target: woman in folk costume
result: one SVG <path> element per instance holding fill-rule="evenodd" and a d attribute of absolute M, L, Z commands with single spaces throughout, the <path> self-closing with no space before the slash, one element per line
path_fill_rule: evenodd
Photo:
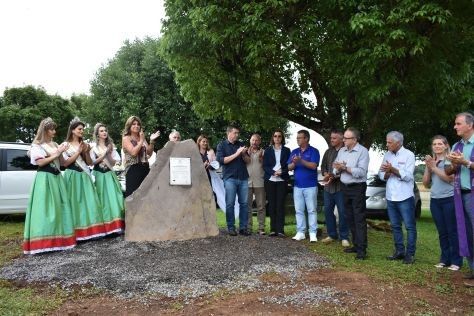
<path fill-rule="evenodd" d="M 63 153 L 64 161 L 64 165 L 66 169 L 64 176 L 66 183 L 69 199 L 73 213 L 76 237 L 77 240 L 86 240 L 105 236 L 106 231 L 102 214 L 103 209 L 101 205 L 91 177 L 91 173 L 89 167 L 92 163 L 90 155 L 90 147 L 87 143 L 83 142 L 84 124 L 76 117 L 70 123 L 66 140 L 69 148 Z"/>
<path fill-rule="evenodd" d="M 99 199 L 103 208 L 103 218 L 106 231 L 107 234 L 114 233 L 123 233 L 124 229 L 124 200 L 120 184 L 113 170 L 114 165 L 122 159 L 114 148 L 113 140 L 109 136 L 105 125 L 101 123 L 97 123 L 94 128 L 94 138 L 95 144 L 91 149 L 90 154 L 94 167 L 93 174 L 95 178 L 95 184 Z"/>
<path fill-rule="evenodd" d="M 62 154 L 67 148 L 66 144 L 59 145 L 52 140 L 56 133 L 56 125 L 51 118 L 46 118 L 41 121 L 30 151 L 31 163 L 38 166 L 38 171 L 35 178 L 30 197 L 25 219 L 24 238 L 23 250 L 25 254 L 33 254 L 45 252 L 69 249 L 75 247 L 76 243 L 72 213 L 67 194 L 65 183 L 60 171 L 60 161 L 62 161 Z"/>

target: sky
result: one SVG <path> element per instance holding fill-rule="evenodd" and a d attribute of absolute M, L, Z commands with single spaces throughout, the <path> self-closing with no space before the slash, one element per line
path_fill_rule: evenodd
<path fill-rule="evenodd" d="M 41 86 L 50 94 L 57 94 L 68 99 L 73 94 L 88 94 L 91 81 L 97 71 L 111 59 L 126 40 L 142 39 L 148 36 L 156 38 L 160 35 L 161 21 L 165 16 L 163 0 L 137 0 L 133 1 L 111 0 L 6 0 L 0 2 L 0 39 L 1 43 L 0 56 L 0 96 L 6 88 L 21 87 L 28 85 Z M 325 140 L 314 131 L 310 131 L 312 145 L 320 150 L 321 158 L 328 146 Z M 296 131 L 306 127 L 292 123 L 289 131 L 288 146 L 292 149 L 296 148 Z M 369 169 L 374 173 L 380 164 L 380 154 L 371 151 L 371 164 Z"/>
<path fill-rule="evenodd" d="M 160 36 L 161 20 L 165 15 L 162 0 L 137 0 L 133 1 L 115 0 L 73 0 L 8 0 L 0 2 L 0 38 L 1 42 L 0 57 L 0 95 L 8 87 L 21 87 L 27 85 L 42 86 L 49 93 L 69 97 L 73 94 L 89 93 L 89 84 L 97 70 L 111 59 L 126 40 L 142 39 L 147 36 L 156 37 Z"/>

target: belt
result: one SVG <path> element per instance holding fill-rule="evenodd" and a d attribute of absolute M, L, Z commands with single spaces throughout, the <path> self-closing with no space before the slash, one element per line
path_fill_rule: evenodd
<path fill-rule="evenodd" d="M 83 170 L 78 166 L 74 163 L 65 168 L 68 169 L 73 170 L 79 172 L 83 172 Z"/>
<path fill-rule="evenodd" d="M 105 172 L 111 171 L 108 167 L 102 168 L 101 166 L 97 165 L 95 165 L 93 169 L 96 171 L 103 173 L 107 173 Z"/>
<path fill-rule="evenodd" d="M 468 194 L 472 192 L 470 189 L 461 189 L 461 194 Z"/>
<path fill-rule="evenodd" d="M 44 165 L 46 166 L 40 167 L 39 166 L 38 171 L 41 172 L 47 172 L 56 175 L 60 174 L 60 171 L 54 167 L 53 167 L 49 165 Z"/>
<path fill-rule="evenodd" d="M 346 184 L 343 183 L 344 186 L 348 187 L 352 187 L 362 185 L 366 183 L 364 182 L 355 182 Z"/>

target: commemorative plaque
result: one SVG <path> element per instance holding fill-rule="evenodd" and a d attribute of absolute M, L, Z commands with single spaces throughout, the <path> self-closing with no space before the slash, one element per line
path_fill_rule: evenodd
<path fill-rule="evenodd" d="M 170 185 L 191 185 L 191 158 L 187 158 L 169 157 L 170 175 Z"/>

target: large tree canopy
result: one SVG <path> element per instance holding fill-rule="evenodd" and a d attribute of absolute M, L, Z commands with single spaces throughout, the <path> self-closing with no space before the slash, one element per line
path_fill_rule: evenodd
<path fill-rule="evenodd" d="M 363 132 L 365 145 L 383 145 L 386 131 L 397 129 L 405 134 L 409 147 L 418 151 L 426 146 L 429 138 L 436 133 L 451 134 L 453 114 L 473 106 L 473 6 L 470 0 L 448 1 L 384 1 L 328 0 L 324 1 L 302 0 L 269 0 L 257 1 L 229 0 L 167 0 L 162 52 L 174 72 L 183 94 L 200 114 L 271 125 L 276 118 L 283 117 L 325 134 L 333 127 L 356 126 Z"/>
<path fill-rule="evenodd" d="M 211 119 L 203 119 L 195 114 L 190 102 L 184 100 L 174 80 L 174 75 L 159 54 L 160 40 L 148 38 L 125 43 L 112 60 L 98 71 L 95 78 L 91 83 L 91 97 L 75 96 L 72 100 L 81 110 L 83 118 L 93 126 L 97 122 L 101 122 L 107 125 L 112 136 L 120 147 L 121 134 L 126 120 L 130 115 L 135 115 L 141 118 L 146 133 L 150 133 L 160 129 L 162 135 L 158 140 L 158 147 L 162 146 L 168 139 L 168 134 L 174 129 L 179 131 L 183 139 L 191 138 L 196 139 L 199 134 L 203 133 L 209 136 L 213 145 L 223 137 L 227 122 L 221 117 L 216 116 Z"/>
<path fill-rule="evenodd" d="M 48 95 L 43 88 L 36 88 L 32 86 L 27 86 L 20 88 L 11 88 L 4 91 L 3 97 L 0 98 L 0 139 L 4 141 L 15 141 L 32 142 L 40 122 L 43 118 L 50 117 L 57 123 L 56 136 L 55 141 L 61 142 L 65 139 L 70 120 L 74 117 L 74 108 L 69 101 L 57 95 Z"/>

